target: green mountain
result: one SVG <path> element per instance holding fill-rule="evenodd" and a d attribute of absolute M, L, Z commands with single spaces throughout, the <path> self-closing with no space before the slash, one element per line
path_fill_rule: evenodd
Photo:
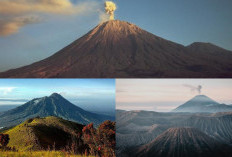
<path fill-rule="evenodd" d="M 106 120 L 114 120 L 114 116 L 108 116 L 94 113 L 86 111 L 70 102 L 57 93 L 53 93 L 52 95 L 34 99 L 16 108 L 7 111 L 0 115 L 0 128 L 5 127 L 9 127 L 17 125 L 30 118 L 37 117 L 37 116 L 42 117 L 53 116 L 60 117 L 64 119 L 76 122 L 81 124 L 85 124 L 94 123 L 96 126 Z"/>
<path fill-rule="evenodd" d="M 72 144 L 72 141 L 76 140 L 77 141 L 81 134 L 84 125 L 69 121 L 57 117 L 49 116 L 51 117 L 39 118 L 33 118 L 29 119 L 22 123 L 8 130 L 4 131 L 4 133 L 9 134 L 10 140 L 8 146 L 10 147 L 14 147 L 18 150 L 23 151 L 32 150 L 49 149 L 47 148 L 54 149 L 62 149 L 66 147 L 68 145 Z"/>

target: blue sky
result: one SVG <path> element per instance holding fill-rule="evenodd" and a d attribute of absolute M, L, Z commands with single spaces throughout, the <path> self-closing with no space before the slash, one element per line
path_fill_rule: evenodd
<path fill-rule="evenodd" d="M 154 34 L 164 38 L 184 45 L 188 45 L 196 41 L 206 42 L 210 42 L 227 49 L 232 50 L 232 0 L 174 0 L 113 0 L 118 5 L 115 14 L 116 19 L 127 21 L 133 23 Z M 84 3 L 91 4 L 91 7 L 87 7 L 87 11 L 81 11 L 77 13 L 68 14 L 64 13 L 55 13 L 50 10 L 41 13 L 29 12 L 24 13 L 22 16 L 34 15 L 39 16 L 38 21 L 35 17 L 31 23 L 20 28 L 17 33 L 15 33 L 5 36 L 0 36 L 0 71 L 18 67 L 24 65 L 43 59 L 53 54 L 73 41 L 85 34 L 99 23 L 99 10 L 104 10 L 103 4 L 105 0 L 72 0 L 73 4 L 78 6 Z M 11 14 L 15 16 L 12 12 L 3 14 L 0 14 L 0 21 Z M 11 1 L 9 0 L 1 0 L 4 1 Z"/>
<path fill-rule="evenodd" d="M 145 110 L 163 112 L 168 112 L 196 96 L 196 95 L 201 94 L 205 95 L 220 103 L 224 103 L 232 106 L 232 79 L 131 79 L 116 79 L 116 108 L 126 110 Z M 197 88 L 200 84 L 202 86 L 201 93 L 198 92 Z"/>
<path fill-rule="evenodd" d="M 85 109 L 92 111 L 110 112 L 111 113 L 115 111 L 115 79 L 0 79 L 0 105 L 5 105 L 22 104 L 32 99 L 51 95 L 53 93 L 58 93 L 76 105 Z"/>

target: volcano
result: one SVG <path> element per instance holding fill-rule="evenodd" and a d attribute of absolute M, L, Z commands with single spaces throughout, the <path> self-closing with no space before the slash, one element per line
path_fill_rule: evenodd
<path fill-rule="evenodd" d="M 103 115 L 93 113 L 86 111 L 70 102 L 57 93 L 53 93 L 52 95 L 43 97 L 41 98 L 36 98 L 16 108 L 9 110 L 5 112 L 0 115 L 0 127 L 9 127 L 20 124 L 22 122 L 30 118 L 39 117 L 55 116 L 58 117 L 68 120 L 80 123 L 85 125 L 90 123 L 94 123 L 95 127 L 101 123 L 106 120 L 114 120 L 114 117 Z"/>
<path fill-rule="evenodd" d="M 207 157 L 230 156 L 229 146 L 223 145 L 219 142 L 210 137 L 204 133 L 194 128 L 171 128 L 166 131 L 153 140 L 153 141 L 146 145 L 141 147 L 138 152 L 136 156 L 140 157 L 154 157 L 152 156 L 161 157 L 186 157 L 184 156 L 193 157 Z"/>
<path fill-rule="evenodd" d="M 224 104 L 221 104 L 213 100 L 207 96 L 203 95 L 198 95 L 196 96 L 182 105 L 181 105 L 172 111 L 175 112 L 193 112 L 191 113 L 198 112 L 212 113 L 223 112 L 231 112 L 232 110 L 232 106 Z"/>
<path fill-rule="evenodd" d="M 101 24 L 100 24 L 88 33 L 53 55 L 43 60 L 30 65 L 0 73 L 0 78 L 135 78 L 216 78 L 214 77 L 221 78 L 232 77 L 232 52 L 208 43 L 194 43 L 188 46 L 184 46 L 164 39 L 154 35 L 144 30 L 133 24 L 117 20 L 112 20 Z"/>
<path fill-rule="evenodd" d="M 205 143 L 209 145 L 213 144 L 216 139 L 216 144 L 219 148 L 219 143 L 232 146 L 232 112 L 206 113 L 192 113 L 170 112 L 166 113 L 162 112 L 146 111 L 129 111 L 117 110 L 116 115 L 116 121 L 117 125 L 116 128 L 117 132 L 116 137 L 117 142 L 116 147 L 116 152 L 117 156 L 129 157 L 134 156 L 153 156 L 158 157 L 162 156 L 162 151 L 164 152 L 163 156 L 168 157 L 169 148 L 174 151 L 180 151 L 178 155 L 170 155 L 173 157 L 187 157 L 192 155 L 186 155 L 185 152 L 180 152 L 186 150 L 190 153 L 194 152 L 201 156 L 201 152 L 207 152 L 210 150 L 205 150 L 206 147 L 198 148 Z M 155 155 L 152 152 L 153 149 L 161 153 L 156 152 Z M 185 146 L 193 144 L 189 148 L 185 147 Z M 208 97 L 203 99 L 208 100 Z M 178 141 L 183 142 L 178 144 Z M 149 154 L 148 151 L 152 151 Z M 158 138 L 160 136 L 163 138 Z M 201 137 L 203 136 L 207 139 Z M 167 137 L 166 139 L 163 137 Z M 224 149 L 226 152 L 228 151 Z"/>

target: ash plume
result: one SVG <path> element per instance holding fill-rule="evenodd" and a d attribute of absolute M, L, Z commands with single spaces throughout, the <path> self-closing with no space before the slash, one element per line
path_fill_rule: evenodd
<path fill-rule="evenodd" d="M 105 10 L 106 14 L 110 15 L 109 20 L 114 20 L 114 12 L 117 8 L 115 3 L 111 1 L 105 1 Z"/>
<path fill-rule="evenodd" d="M 198 92 L 199 96 L 201 93 L 202 86 L 201 85 L 195 86 L 190 85 L 186 84 L 183 85 L 183 86 L 188 88 L 192 91 L 190 92 L 196 92 L 194 91 Z"/>

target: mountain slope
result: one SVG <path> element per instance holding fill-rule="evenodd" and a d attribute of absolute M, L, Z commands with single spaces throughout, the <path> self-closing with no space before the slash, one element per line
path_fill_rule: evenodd
<path fill-rule="evenodd" d="M 189 118 L 188 118 L 181 122 L 179 122 L 178 126 L 187 127 L 193 127 L 198 129 L 217 140 L 222 142 L 225 143 L 232 144 L 232 112 L 228 113 L 219 113 L 208 115 L 209 116 L 203 115 L 194 115 Z"/>
<path fill-rule="evenodd" d="M 182 105 L 181 105 L 172 111 L 175 112 L 207 112 L 211 113 L 222 112 L 227 112 L 232 111 L 232 107 L 230 105 L 220 104 L 219 103 L 204 95 L 198 95 L 196 96 Z"/>
<path fill-rule="evenodd" d="M 229 155 L 229 152 L 227 152 L 229 147 L 224 145 L 223 145 L 207 135 L 200 131 L 196 129 L 192 128 L 170 128 L 148 144 L 140 148 L 140 149 L 136 155 L 136 156 L 140 157 L 154 157 L 152 156 L 161 157 L 186 157 L 184 156 L 193 157 L 216 157 L 218 156 L 225 157 Z"/>
<path fill-rule="evenodd" d="M 93 113 L 86 111 L 75 105 L 74 105 L 60 95 L 56 93 L 55 93 L 48 97 L 37 98 L 30 101 L 14 109 L 7 111 L 0 115 L 0 127 L 7 127 L 19 124 L 29 118 L 32 118 L 37 116 L 44 117 L 51 116 L 55 116 L 72 121 L 79 122 L 77 123 L 85 124 L 94 123 L 95 126 L 106 120 L 113 120 L 113 117 Z"/>
<path fill-rule="evenodd" d="M 192 54 L 194 58 L 194 55 L 200 56 L 203 59 L 207 61 L 212 63 L 213 64 L 217 64 L 218 68 L 222 68 L 223 64 L 227 64 L 229 65 L 231 63 L 230 56 L 231 51 L 229 51 L 217 46 L 210 43 L 196 42 L 186 47 Z M 223 63 L 219 63 L 222 61 L 223 61 Z"/>
<path fill-rule="evenodd" d="M 30 119 L 17 126 L 6 131 L 4 133 L 9 134 L 10 140 L 8 146 L 13 147 L 14 147 L 18 150 L 24 151 L 27 150 L 33 150 L 48 149 L 49 146 L 52 150 L 54 146 L 57 149 L 61 149 L 68 145 L 72 139 L 78 139 L 82 132 L 83 125 L 79 124 L 69 121 L 67 121 L 57 117 L 47 117 L 43 118 L 36 118 Z"/>
<path fill-rule="evenodd" d="M 224 144 L 232 145 L 232 112 L 220 113 L 185 113 L 179 112 L 161 113 L 149 111 L 117 111 L 116 120 L 117 124 L 116 128 L 117 132 L 116 137 L 117 141 L 116 150 L 118 156 L 128 157 L 134 150 L 142 145 L 146 144 L 150 142 L 166 130 L 170 128 L 177 127 L 188 127 L 195 128 L 211 137 L 212 138 L 217 140 Z"/>
<path fill-rule="evenodd" d="M 190 47 L 192 46 L 187 47 L 161 38 L 141 29 L 135 25 L 126 22 L 115 20 L 114 20 L 103 23 L 100 24 L 88 33 L 53 55 L 43 60 L 27 66 L 2 73 L 0 73 L 0 77 L 27 78 L 25 77 L 34 78 L 32 77 L 45 78 L 59 77 L 62 78 L 100 78 L 155 77 L 207 77 L 232 77 L 232 63 L 227 61 L 232 59 L 232 52 L 225 50 L 217 53 L 224 53 L 218 57 L 210 52 L 214 50 L 213 45 L 206 51 L 200 47 L 197 49 Z M 196 49 L 200 53 L 195 53 Z M 204 56 L 209 59 L 201 58 Z"/>
<path fill-rule="evenodd" d="M 6 111 L 17 107 L 19 105 L 0 105 L 0 115 L 1 113 L 1 112 L 5 112 Z"/>
<path fill-rule="evenodd" d="M 175 124 L 189 118 L 193 115 L 192 114 L 180 113 L 161 113 L 150 111 L 126 111 L 122 112 L 117 110 L 116 115 L 116 124 L 117 122 L 116 128 L 117 132 L 116 137 L 117 142 L 116 145 L 116 152 L 118 156 L 128 157 L 131 156 L 131 151 L 134 151 L 134 148 L 136 148 L 142 145 L 146 144 L 150 142 L 159 135 L 169 128 L 177 125 Z"/>

